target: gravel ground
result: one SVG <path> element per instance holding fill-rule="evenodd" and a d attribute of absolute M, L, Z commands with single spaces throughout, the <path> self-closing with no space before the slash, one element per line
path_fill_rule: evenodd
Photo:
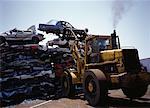
<path fill-rule="evenodd" d="M 77 96 L 73 99 L 63 98 L 56 100 L 47 100 L 49 101 L 41 100 L 26 100 L 21 103 L 21 104 L 13 106 L 10 107 L 13 108 L 93 108 L 92 106 L 88 105 L 88 103 L 85 99 L 84 101 L 84 96 L 81 94 Z M 109 90 L 109 92 L 108 96 L 109 96 L 108 100 L 108 104 L 107 106 L 111 108 L 117 107 L 121 108 L 128 107 L 139 107 L 150 108 L 150 87 L 149 85 L 147 92 L 143 97 L 139 99 L 135 99 L 131 101 L 128 97 L 127 99 L 126 97 L 123 93 L 121 89 L 115 90 Z M 98 106 L 97 108 L 99 108 Z"/>

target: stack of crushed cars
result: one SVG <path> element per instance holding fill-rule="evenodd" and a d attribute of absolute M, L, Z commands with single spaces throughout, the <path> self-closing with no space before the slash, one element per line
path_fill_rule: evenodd
<path fill-rule="evenodd" d="M 48 34 L 52 34 L 56 36 L 58 36 L 58 38 L 51 40 L 47 42 L 47 46 L 52 46 L 50 47 L 57 46 L 57 48 L 51 49 L 53 54 L 51 54 L 52 56 L 52 60 L 54 64 L 55 74 L 55 78 L 57 81 L 55 82 L 55 86 L 57 90 L 56 89 L 55 96 L 55 97 L 59 96 L 60 97 L 65 97 L 63 91 L 62 77 L 64 73 L 64 70 L 71 69 L 76 69 L 76 60 L 74 60 L 73 56 L 72 58 L 72 54 L 71 50 L 70 45 L 76 41 L 77 42 L 83 43 L 87 35 L 88 30 L 87 28 L 83 29 L 79 29 L 72 26 L 69 22 L 63 21 L 53 20 L 51 20 L 47 23 L 43 23 L 39 24 L 39 26 L 38 30 L 39 30 Z"/>
<path fill-rule="evenodd" d="M 56 38 L 56 39 L 49 41 L 47 43 L 48 46 L 52 46 L 54 45 L 58 47 L 53 47 L 48 49 L 47 53 L 50 55 L 51 55 L 51 63 L 53 63 L 53 67 L 55 75 L 55 99 L 61 98 L 65 96 L 64 95 L 62 88 L 62 84 L 61 80 L 63 79 L 61 79 L 64 73 L 64 70 L 71 68 L 75 66 L 75 62 L 73 58 L 72 59 L 72 54 L 67 43 L 69 43 L 65 40 L 61 40 L 60 38 Z"/>
<path fill-rule="evenodd" d="M 0 36 L 0 106 L 6 106 L 6 105 L 15 103 L 23 100 L 26 98 L 38 97 L 43 96 L 50 96 L 50 94 L 54 94 L 55 89 L 54 84 L 55 75 L 53 67 L 51 64 L 51 58 L 48 50 L 43 50 L 41 45 L 37 44 L 44 39 L 42 34 L 37 34 L 31 30 L 23 31 L 15 29 L 1 35 Z"/>
<path fill-rule="evenodd" d="M 45 24 L 39 24 L 38 30 L 48 33 L 52 33 L 58 36 L 58 38 L 47 42 L 47 46 L 52 46 L 49 48 L 45 49 L 38 43 L 44 39 L 44 35 L 36 33 L 35 26 L 30 26 L 27 30 L 23 30 L 13 29 L 4 33 L 0 34 L 0 106 L 7 106 L 10 104 L 14 104 L 19 103 L 25 99 L 30 98 L 28 99 L 35 98 L 50 99 L 63 97 L 61 82 L 61 77 L 65 69 L 71 68 L 75 66 L 75 62 L 72 57 L 72 54 L 70 50 L 69 45 L 70 40 L 75 40 L 75 36 L 72 36 L 72 31 L 74 35 L 78 35 L 80 40 L 85 36 L 87 30 L 82 30 L 74 28 L 70 23 L 63 21 L 49 21 L 57 25 Z M 58 47 L 52 47 L 56 45 Z"/>

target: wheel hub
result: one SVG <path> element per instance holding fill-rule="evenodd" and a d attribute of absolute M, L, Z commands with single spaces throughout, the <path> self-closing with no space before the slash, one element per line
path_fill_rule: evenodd
<path fill-rule="evenodd" d="M 93 88 L 94 90 L 92 82 L 89 82 L 88 86 L 88 90 L 91 92 L 93 92 Z"/>
<path fill-rule="evenodd" d="M 67 88 L 68 86 L 67 81 L 64 81 L 64 88 Z"/>

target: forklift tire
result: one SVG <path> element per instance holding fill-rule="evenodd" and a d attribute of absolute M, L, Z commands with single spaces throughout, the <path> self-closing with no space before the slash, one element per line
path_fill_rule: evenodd
<path fill-rule="evenodd" d="M 126 82 L 128 86 L 124 87 L 122 87 L 122 90 L 125 95 L 129 98 L 134 99 L 135 98 L 139 98 L 145 95 L 145 94 L 147 90 L 148 85 L 146 84 L 145 83 L 140 77 L 135 78 L 134 79 L 132 78 L 128 79 L 128 82 L 126 78 L 125 81 L 126 79 L 125 83 Z"/>
<path fill-rule="evenodd" d="M 129 88 L 125 87 L 127 88 L 122 88 L 123 93 L 129 98 L 134 99 L 135 98 L 139 98 L 145 95 L 145 94 L 147 90 L 147 86 L 142 86 L 140 87 L 133 87 Z"/>
<path fill-rule="evenodd" d="M 68 72 L 64 71 L 64 74 L 62 78 L 61 79 L 62 92 L 62 96 L 65 97 L 71 98 L 72 97 L 75 95 L 75 85 L 72 84 L 72 78 L 70 74 Z"/>
<path fill-rule="evenodd" d="M 102 71 L 98 69 L 91 69 L 87 71 L 86 71 L 84 75 L 83 84 L 83 89 L 85 97 L 89 103 L 90 105 L 95 106 L 99 105 L 103 106 L 107 103 L 106 100 L 107 102 L 108 93 L 107 84 L 106 77 Z"/>

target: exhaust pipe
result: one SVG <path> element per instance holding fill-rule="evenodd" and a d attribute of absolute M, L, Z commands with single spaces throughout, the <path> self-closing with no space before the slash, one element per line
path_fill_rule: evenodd
<path fill-rule="evenodd" d="M 120 45 L 119 38 L 116 34 L 116 30 L 115 29 L 111 35 L 112 41 L 112 49 L 116 49 L 120 48 Z"/>

